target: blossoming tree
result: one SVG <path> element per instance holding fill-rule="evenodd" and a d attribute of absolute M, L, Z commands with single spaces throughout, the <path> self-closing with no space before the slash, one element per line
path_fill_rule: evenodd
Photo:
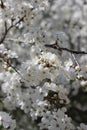
<path fill-rule="evenodd" d="M 0 0 L 0 130 L 63 130 L 87 130 L 87 117 L 86 119 L 87 111 L 87 107 L 86 103 L 87 95 L 87 47 L 86 43 L 87 39 L 87 0 L 53 0 L 55 1 L 49 0 Z"/>

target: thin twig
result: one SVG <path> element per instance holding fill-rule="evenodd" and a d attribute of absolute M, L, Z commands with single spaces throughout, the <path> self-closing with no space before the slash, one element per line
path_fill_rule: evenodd
<path fill-rule="evenodd" d="M 4 41 L 9 31 L 18 24 L 22 21 L 23 21 L 23 20 L 26 15 L 25 15 L 19 19 L 14 25 L 12 20 L 11 26 L 7 28 L 7 22 L 6 21 L 4 22 L 5 26 L 5 31 L 3 36 L 0 41 L 0 43 L 1 45 Z M 0 59 L 1 59 L 5 62 L 6 62 L 8 66 L 9 66 L 17 73 L 18 73 L 23 80 L 28 82 L 20 72 L 9 62 L 9 57 L 8 59 L 7 54 L 2 54 L 4 53 L 0 52 Z M 2 1 L 1 0 L 1 2 L 2 2 Z"/>
<path fill-rule="evenodd" d="M 25 16 L 25 15 L 19 19 L 15 24 L 12 24 L 8 29 L 7 26 L 7 22 L 5 20 L 5 31 L 2 38 L 1 37 L 0 44 L 2 44 L 3 43 L 9 31 L 19 23 L 22 21 L 23 21 L 23 20 Z"/>
<path fill-rule="evenodd" d="M 58 45 L 57 40 L 56 43 L 52 44 L 45 44 L 46 47 L 48 47 L 56 49 L 60 51 L 65 51 L 75 54 L 87 54 L 87 52 L 83 51 L 75 51 L 67 48 L 61 47 Z"/>
<path fill-rule="evenodd" d="M 59 50 L 67 51 L 68 52 L 76 54 L 87 54 L 87 52 L 83 51 L 77 51 L 71 50 L 67 48 L 64 48 L 60 47 Z"/>
<path fill-rule="evenodd" d="M 74 54 L 72 54 L 72 56 L 76 64 L 76 65 L 80 67 L 80 66 Z"/>
<path fill-rule="evenodd" d="M 0 60 L 1 58 L 3 62 L 4 62 L 10 67 L 19 75 L 20 75 L 20 76 L 24 81 L 29 82 L 28 80 L 24 78 L 24 77 L 19 70 L 15 69 L 17 68 L 15 67 L 9 62 L 9 57 L 8 59 L 7 54 L 0 53 Z"/>

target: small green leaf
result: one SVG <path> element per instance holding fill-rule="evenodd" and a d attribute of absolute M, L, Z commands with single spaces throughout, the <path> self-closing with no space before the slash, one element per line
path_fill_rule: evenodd
<path fill-rule="evenodd" d="M 13 71 L 15 70 L 11 69 L 8 71 L 12 74 L 15 72 Z"/>

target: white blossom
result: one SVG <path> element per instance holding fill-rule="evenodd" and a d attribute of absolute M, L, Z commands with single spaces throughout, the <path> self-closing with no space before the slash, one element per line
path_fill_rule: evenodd
<path fill-rule="evenodd" d="M 15 120 L 13 120 L 9 114 L 5 112 L 2 112 L 1 110 L 0 115 L 0 125 L 1 125 L 5 128 L 10 130 L 14 130 L 16 128 L 16 124 Z"/>
<path fill-rule="evenodd" d="M 0 111 L 0 129 L 16 130 L 36 130 L 40 129 L 53 130 L 85 130 L 87 129 L 85 113 L 87 109 L 86 101 L 87 85 L 87 56 L 82 54 L 83 55 L 74 55 L 74 58 L 72 57 L 73 51 L 87 51 L 87 44 L 86 46 L 87 38 L 87 1 L 85 0 L 47 0 L 14 0 L 1 0 L 0 3 Z M 58 45 L 57 48 L 51 48 L 44 46 L 47 44 L 54 44 L 57 42 Z M 82 112 L 82 116 L 80 116 Z"/>

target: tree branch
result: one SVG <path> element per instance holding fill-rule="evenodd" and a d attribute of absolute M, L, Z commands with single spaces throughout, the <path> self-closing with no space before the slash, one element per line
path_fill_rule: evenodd
<path fill-rule="evenodd" d="M 5 7 L 5 6 L 2 0 L 1 0 L 1 4 L 0 5 L 3 10 Z"/>
<path fill-rule="evenodd" d="M 9 62 L 11 62 L 10 59 L 9 59 L 7 54 L 6 53 L 4 54 L 0 52 L 0 59 L 4 62 L 10 67 L 19 75 L 21 76 L 19 77 L 23 78 L 21 79 L 27 82 L 30 82 L 26 79 L 25 78 L 21 73 L 20 71 L 15 68 L 15 66 L 14 66 Z"/>
<path fill-rule="evenodd" d="M 56 49 L 60 51 L 66 51 L 70 53 L 77 54 L 87 54 L 87 52 L 83 51 L 75 51 L 67 48 L 61 47 L 59 46 L 57 41 L 53 44 L 45 44 L 45 46 L 51 48 Z"/>
<path fill-rule="evenodd" d="M 5 31 L 2 38 L 1 37 L 0 44 L 2 44 L 3 43 L 9 31 L 19 23 L 22 21 L 23 21 L 23 20 L 25 16 L 25 15 L 19 19 L 14 25 L 12 21 L 12 25 L 8 28 L 7 27 L 7 22 L 5 21 L 4 25 L 5 23 Z"/>

